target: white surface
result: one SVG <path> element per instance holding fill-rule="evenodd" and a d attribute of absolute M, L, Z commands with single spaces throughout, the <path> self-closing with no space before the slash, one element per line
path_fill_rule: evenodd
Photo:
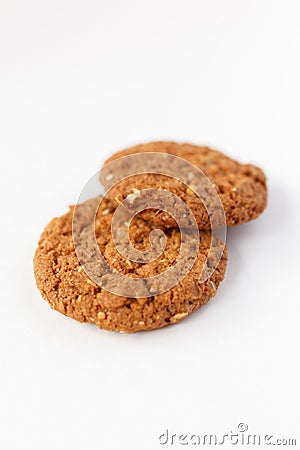
<path fill-rule="evenodd" d="M 299 203 L 300 5 L 298 1 L 200 1 L 56 1 L 51 2 L 0 0 L 0 29 L 1 211 L 1 389 L 0 448 L 7 450 L 147 449 L 163 448 L 157 439 L 167 428 L 174 433 L 224 433 L 236 430 L 239 422 L 247 423 L 251 432 L 300 439 L 299 426 Z M 229 259 L 227 275 L 215 299 L 181 324 L 150 333 L 131 335 L 109 333 L 76 322 L 50 310 L 36 289 L 32 271 L 32 258 L 42 228 L 54 216 L 64 213 L 68 205 L 75 202 L 84 184 L 111 152 L 131 144 L 158 138 L 207 143 L 244 162 L 254 162 L 266 171 L 269 184 L 269 203 L 267 211 L 255 222 L 230 230 L 228 239 Z"/>

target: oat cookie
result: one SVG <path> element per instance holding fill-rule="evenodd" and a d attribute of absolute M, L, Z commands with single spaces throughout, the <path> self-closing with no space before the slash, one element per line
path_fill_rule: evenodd
<path fill-rule="evenodd" d="M 116 153 L 106 161 L 105 165 L 121 157 L 138 153 L 156 152 L 174 155 L 182 158 L 190 162 L 200 169 L 210 179 L 220 198 L 224 209 L 227 225 L 238 225 L 252 220 L 258 217 L 266 207 L 267 197 L 266 179 L 262 170 L 250 164 L 240 164 L 221 153 L 206 147 L 201 147 L 185 143 L 181 144 L 173 142 L 151 142 L 146 144 L 139 145 Z M 191 187 L 187 186 L 168 176 L 157 174 L 139 174 L 123 180 L 110 190 L 108 195 L 115 205 L 121 203 L 124 198 L 131 194 L 142 190 L 151 188 L 167 190 L 177 195 L 187 204 L 193 213 L 200 229 L 210 229 L 210 221 L 206 209 Z M 170 214 L 162 210 L 147 209 L 140 215 L 146 220 L 165 227 L 175 227 L 176 223 Z M 106 188 L 115 174 L 107 172 L 105 166 L 99 178 Z M 213 202 L 213 198 L 208 195 L 204 202 Z"/>
<path fill-rule="evenodd" d="M 37 285 L 43 297 L 52 308 L 80 322 L 92 323 L 103 329 L 124 332 L 131 332 L 156 329 L 182 320 L 214 296 L 225 273 L 227 258 L 226 250 L 211 277 L 205 283 L 199 284 L 199 278 L 211 241 L 209 231 L 200 231 L 200 248 L 194 265 L 185 278 L 177 285 L 165 293 L 146 298 L 127 298 L 110 293 L 93 282 L 86 274 L 76 255 L 72 233 L 72 218 L 75 207 L 71 207 L 68 213 L 51 221 L 42 234 L 34 258 L 34 271 Z M 116 249 L 111 234 L 111 224 L 115 206 L 105 198 L 98 209 L 95 224 L 95 231 L 98 247 L 108 263 L 118 271 L 130 277 L 147 277 L 163 272 L 176 261 L 180 246 L 180 232 L 177 227 L 164 230 L 167 240 L 164 252 L 155 260 L 147 263 L 132 262 L 123 257 Z M 154 227 L 138 216 L 130 223 L 129 234 L 132 243 L 140 252 L 149 249 L 149 235 Z"/>

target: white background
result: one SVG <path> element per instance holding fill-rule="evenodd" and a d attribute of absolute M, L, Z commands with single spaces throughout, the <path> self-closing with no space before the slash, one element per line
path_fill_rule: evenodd
<path fill-rule="evenodd" d="M 0 448 L 6 450 L 106 450 L 167 448 L 159 444 L 158 438 L 167 428 L 173 433 L 235 433 L 240 422 L 248 423 L 250 433 L 272 434 L 277 437 L 300 438 L 299 425 L 299 205 L 300 1 L 231 0 L 73 1 L 62 0 L 44 1 L 0 0 L 0 95 L 1 203 L 1 292 L 0 331 L 1 353 Z M 130 145 L 152 139 L 170 139 L 208 144 L 243 162 L 251 162 L 262 167 L 268 176 L 269 202 L 266 212 L 255 222 L 229 230 L 228 244 L 229 260 L 227 275 L 214 300 L 180 324 L 153 332 L 128 335 L 100 331 L 94 326 L 82 325 L 51 310 L 36 289 L 32 269 L 32 259 L 40 234 L 51 217 L 63 214 L 76 199 L 85 183 L 110 153 Z"/>

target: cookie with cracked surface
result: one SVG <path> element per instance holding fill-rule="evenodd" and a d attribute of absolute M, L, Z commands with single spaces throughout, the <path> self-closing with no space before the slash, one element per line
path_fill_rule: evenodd
<path fill-rule="evenodd" d="M 227 258 L 226 248 L 211 277 L 205 283 L 199 283 L 199 277 L 210 248 L 211 236 L 210 231 L 200 231 L 200 244 L 193 267 L 181 282 L 166 292 L 146 298 L 123 297 L 107 291 L 96 284 L 88 277 L 76 254 L 72 231 L 72 221 L 75 207 L 71 207 L 68 213 L 58 218 L 54 218 L 46 227 L 41 236 L 34 258 L 34 272 L 38 288 L 44 298 L 52 308 L 80 322 L 92 323 L 103 329 L 124 332 L 131 332 L 156 329 L 182 320 L 214 296 L 225 273 Z M 111 233 L 111 226 L 114 210 L 112 203 L 104 198 L 97 212 L 94 226 L 94 230 L 98 247 L 108 264 L 127 277 L 148 277 L 162 273 L 175 263 L 180 249 L 181 237 L 178 227 L 164 230 L 166 241 L 164 250 L 159 257 L 146 263 L 129 261 L 117 251 Z M 139 217 L 135 217 L 130 224 L 129 235 L 131 242 L 135 248 L 143 252 L 149 249 L 149 236 L 154 227 Z M 83 236 L 86 227 L 83 216 L 81 231 Z M 94 199 L 82 205 L 96 200 Z"/>
<path fill-rule="evenodd" d="M 107 194 L 115 205 L 121 203 L 123 199 L 132 194 L 147 189 L 167 190 L 173 193 L 184 201 L 193 213 L 200 229 L 210 229 L 211 223 L 206 208 L 201 200 L 193 190 L 192 182 L 188 186 L 180 181 L 180 167 L 178 171 L 178 180 L 162 174 L 151 173 L 134 175 L 122 180 L 122 167 L 121 161 L 117 169 L 118 173 L 113 173 L 107 164 L 125 156 L 148 152 L 159 153 L 164 153 L 168 155 L 174 155 L 188 161 L 198 168 L 208 177 L 215 189 L 222 203 L 227 225 L 238 225 L 255 219 L 264 211 L 267 201 L 266 177 L 261 169 L 251 164 L 242 164 L 215 150 L 186 143 L 181 144 L 173 142 L 152 142 L 145 144 L 141 144 L 113 154 L 105 163 L 100 174 L 100 180 L 106 189 L 110 189 Z M 162 209 L 146 209 L 140 214 L 146 220 L 152 221 L 152 223 L 166 227 L 176 227 L 176 222 L 172 216 Z M 212 211 L 214 210 L 214 196 L 207 195 L 202 198 Z M 222 226 L 221 219 L 215 221 L 215 226 Z M 121 179 L 114 187 L 114 178 Z"/>

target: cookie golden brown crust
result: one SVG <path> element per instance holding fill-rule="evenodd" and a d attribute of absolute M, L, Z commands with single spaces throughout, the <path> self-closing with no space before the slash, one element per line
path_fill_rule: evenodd
<path fill-rule="evenodd" d="M 173 142 L 151 142 L 146 144 L 138 145 L 116 153 L 106 161 L 105 165 L 119 158 L 137 153 L 158 152 L 170 154 L 186 159 L 200 169 L 210 180 L 214 186 L 221 200 L 224 209 L 227 225 L 238 225 L 255 219 L 264 211 L 267 201 L 267 191 L 265 175 L 261 169 L 250 164 L 240 164 L 221 153 L 206 147 L 201 147 L 185 143 L 181 144 Z M 151 188 L 168 190 L 182 199 L 192 211 L 200 229 L 210 229 L 210 221 L 204 204 L 189 187 L 167 176 L 158 174 L 140 174 L 123 180 L 108 192 L 108 196 L 116 205 L 129 195 L 136 191 Z M 166 227 L 176 227 L 176 222 L 167 212 L 148 209 L 140 214 L 144 219 L 158 225 Z M 105 179 L 100 178 L 106 188 Z M 214 201 L 209 197 L 205 202 Z"/>
<path fill-rule="evenodd" d="M 37 285 L 43 297 L 50 305 L 54 309 L 81 322 L 93 323 L 103 329 L 124 332 L 131 332 L 156 329 L 180 321 L 202 305 L 208 302 L 216 293 L 219 284 L 223 279 L 225 273 L 227 258 L 226 250 L 211 277 L 204 283 L 200 284 L 198 280 L 207 254 L 210 246 L 210 231 L 200 231 L 200 249 L 195 263 L 192 269 L 180 283 L 166 293 L 149 298 L 128 298 L 115 295 L 101 288 L 89 279 L 79 262 L 75 252 L 72 234 L 72 221 L 74 206 L 68 213 L 58 218 L 53 219 L 46 227 L 41 237 L 34 258 L 34 271 Z M 104 198 L 97 213 L 95 224 L 95 232 L 99 249 L 111 266 L 127 276 L 140 277 L 148 277 L 166 270 L 176 259 L 180 245 L 180 231 L 176 228 L 165 230 L 167 241 L 164 252 L 157 260 L 144 264 L 129 261 L 122 257 L 115 249 L 111 234 L 111 224 L 114 208 L 109 200 Z M 129 234 L 131 241 L 136 248 L 143 251 L 148 247 L 150 233 L 154 227 L 138 216 L 131 223 Z"/>

